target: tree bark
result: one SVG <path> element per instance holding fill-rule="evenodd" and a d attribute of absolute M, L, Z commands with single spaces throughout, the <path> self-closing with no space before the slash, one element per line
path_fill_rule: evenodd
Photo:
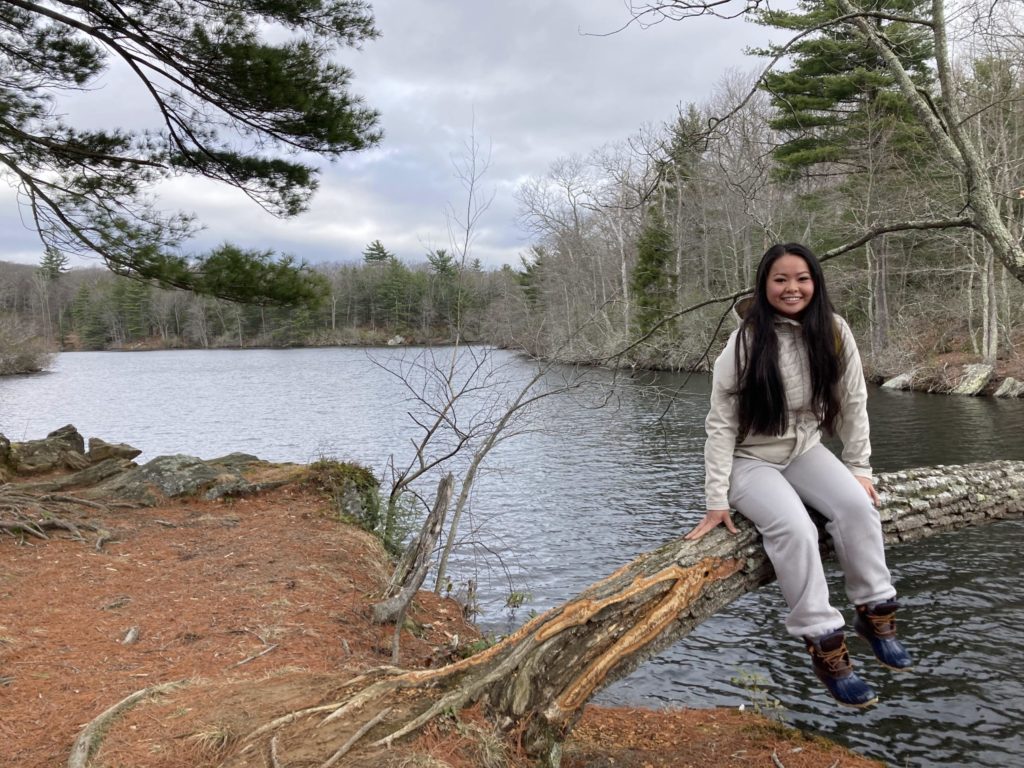
<path fill-rule="evenodd" d="M 242 751 L 224 766 L 245 766 L 255 750 L 265 753 L 267 740 L 287 729 L 288 742 L 316 743 L 329 756 L 373 718 L 380 718 L 364 735 L 377 747 L 412 733 L 439 716 L 480 703 L 498 728 L 514 735 L 523 748 L 547 767 L 560 764 L 561 744 L 582 713 L 583 705 L 600 689 L 632 672 L 643 662 L 670 645 L 737 598 L 773 580 L 775 575 L 754 528 L 740 517 L 736 536 L 718 529 L 696 543 L 679 538 L 637 558 L 566 603 L 535 618 L 512 635 L 481 653 L 441 669 L 406 672 L 392 668 L 377 670 L 342 685 L 336 701 L 292 712 L 256 730 L 241 742 Z M 999 461 L 983 464 L 916 469 L 879 476 L 877 486 L 882 496 L 881 518 L 887 543 L 908 542 L 943 532 L 1024 514 L 1024 461 Z"/>
<path fill-rule="evenodd" d="M 394 573 L 384 599 L 373 606 L 373 620 L 378 623 L 398 621 L 397 632 L 401 631 L 401 618 L 424 581 L 429 570 L 432 555 L 444 524 L 454 487 L 454 476 L 448 472 L 439 483 L 433 507 L 423 524 L 420 533 L 410 544 Z"/>
<path fill-rule="evenodd" d="M 937 105 L 922 94 L 900 61 L 890 41 L 870 23 L 864 15 L 863 3 L 852 0 L 837 0 L 839 9 L 846 15 L 853 15 L 853 24 L 885 62 L 915 114 L 932 138 L 937 155 L 947 162 L 967 182 L 963 210 L 970 210 L 970 225 L 985 238 L 995 255 L 1017 280 L 1024 282 L 1024 245 L 1016 240 L 1000 214 L 997 198 L 982 152 L 962 117 L 950 56 L 944 4 L 945 0 L 932 0 L 932 12 L 929 24 L 935 51 L 936 74 L 942 97 Z"/>

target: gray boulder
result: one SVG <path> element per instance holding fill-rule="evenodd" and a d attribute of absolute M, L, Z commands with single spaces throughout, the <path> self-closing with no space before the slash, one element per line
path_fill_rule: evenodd
<path fill-rule="evenodd" d="M 123 443 L 116 444 L 107 442 L 99 438 L 89 438 L 88 445 L 88 456 L 91 461 L 98 462 L 111 458 L 128 459 L 133 459 L 142 453 L 141 449 L 138 449 L 130 445 Z"/>
<path fill-rule="evenodd" d="M 1024 382 L 1017 380 L 1012 377 L 1006 377 L 994 394 L 995 397 L 1004 398 L 1017 398 L 1024 397 Z"/>
<path fill-rule="evenodd" d="M 908 390 L 912 389 L 913 381 L 913 375 L 910 371 L 889 379 L 882 383 L 882 388 L 898 390 Z"/>
<path fill-rule="evenodd" d="M 81 470 L 89 466 L 90 462 L 85 455 L 85 440 L 73 425 L 67 425 L 50 433 L 46 438 L 10 444 L 8 463 L 18 474 L 36 474 L 61 469 Z"/>
<path fill-rule="evenodd" d="M 219 472 L 197 457 L 177 454 L 157 457 L 143 465 L 132 468 L 95 487 L 95 495 L 108 495 L 155 503 L 158 494 L 165 497 L 174 497 L 192 494 L 216 482 Z"/>
<path fill-rule="evenodd" d="M 283 484 L 288 478 L 287 473 L 270 474 L 262 483 L 248 480 L 245 473 L 257 470 L 266 471 L 272 465 L 248 454 L 235 453 L 218 459 L 206 461 L 196 457 L 182 454 L 160 456 L 143 465 L 131 468 L 91 488 L 88 495 L 95 498 L 114 496 L 156 505 L 163 498 L 169 498 L 200 495 L 209 500 L 255 492 Z"/>
<path fill-rule="evenodd" d="M 79 454 L 85 454 L 85 441 L 83 437 L 73 425 L 68 424 L 48 434 L 44 441 L 49 441 L 66 444 L 67 448 Z"/>
<path fill-rule="evenodd" d="M 984 364 L 973 364 L 965 366 L 963 376 L 957 385 L 951 390 L 950 394 L 972 396 L 979 394 L 983 390 L 990 380 L 994 370 L 992 365 Z"/>
<path fill-rule="evenodd" d="M 231 470 L 241 472 L 252 468 L 254 465 L 266 463 L 254 455 L 240 452 L 234 452 L 224 456 L 208 460 L 209 464 L 216 465 Z"/>

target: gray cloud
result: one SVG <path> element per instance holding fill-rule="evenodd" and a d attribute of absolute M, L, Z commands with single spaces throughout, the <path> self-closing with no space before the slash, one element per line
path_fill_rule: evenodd
<path fill-rule="evenodd" d="M 206 227 L 195 243 L 201 249 L 227 240 L 246 247 L 276 249 L 314 261 L 355 261 L 369 240 L 379 239 L 408 263 L 421 261 L 426 247 L 446 247 L 445 206 L 464 205 L 465 193 L 453 171 L 451 157 L 462 152 L 473 125 L 483 147 L 491 147 L 491 165 L 482 187 L 495 193 L 493 203 L 481 223 L 474 254 L 490 267 L 517 262 L 529 239 L 516 226 L 513 192 L 521 179 L 543 174 L 554 160 L 574 153 L 585 154 L 604 143 L 624 139 L 645 124 L 657 124 L 673 118 L 677 105 L 704 100 L 727 69 L 754 69 L 759 62 L 742 54 L 745 46 L 765 43 L 770 31 L 738 20 L 696 19 L 643 29 L 633 26 L 611 36 L 596 36 L 622 26 L 629 17 L 622 0 L 522 0 L 499 2 L 379 0 L 373 3 L 382 38 L 339 56 L 354 72 L 353 89 L 381 112 L 385 138 L 380 147 L 324 166 L 320 189 L 309 211 L 294 220 L 273 219 L 238 192 L 197 180 L 178 179 L 158 189 L 161 205 L 195 212 Z M 67 111 L 92 125 L 145 123 L 139 112 L 118 113 L 128 86 L 124 75 L 112 70 L 100 91 L 77 99 Z M 42 250 L 18 220 L 13 195 L 0 193 L 0 224 L 9 234 L 0 250 L 0 258 L 25 261 Z"/>

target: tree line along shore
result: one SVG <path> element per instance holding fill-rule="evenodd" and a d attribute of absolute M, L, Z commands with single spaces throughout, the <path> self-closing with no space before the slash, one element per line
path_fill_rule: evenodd
<path fill-rule="evenodd" d="M 548 303 L 538 295 L 540 284 L 553 293 L 557 278 L 536 266 L 485 270 L 477 265 L 467 270 L 429 260 L 410 267 L 391 255 L 384 263 L 318 265 L 314 270 L 325 286 L 321 300 L 299 306 L 258 306 L 149 285 L 96 268 L 71 269 L 46 278 L 41 267 L 0 262 L 0 374 L 24 373 L 45 369 L 53 351 L 375 346 L 389 344 L 450 344 L 457 340 L 491 344 L 565 362 L 663 370 L 705 370 L 733 326 L 727 301 L 699 312 L 704 324 L 696 329 L 696 316 L 682 316 L 644 342 L 633 345 L 623 333 L 585 342 L 589 327 L 560 347 L 554 342 L 555 329 L 538 321 Z M 865 324 L 856 325 L 868 378 L 879 383 L 907 374 L 895 382 L 900 388 L 949 393 L 963 383 L 971 365 L 983 365 L 986 357 L 977 350 L 978 331 L 961 308 L 943 304 L 946 315 L 960 315 L 957 325 L 918 326 L 913 337 L 893 337 L 882 350 L 872 347 Z M 995 394 L 1008 378 L 1011 385 L 1024 379 L 1024 358 L 1017 351 L 1022 331 L 1013 309 L 1021 291 L 1014 280 L 1002 287 L 1010 298 L 1005 315 L 1015 321 L 1001 334 L 1006 338 L 982 383 L 967 394 Z M 856 267 L 833 264 L 833 280 L 839 278 L 841 297 Z M 856 322 L 855 302 L 839 311 Z M 1020 388 L 1011 386 L 1006 396 L 1020 396 Z"/>

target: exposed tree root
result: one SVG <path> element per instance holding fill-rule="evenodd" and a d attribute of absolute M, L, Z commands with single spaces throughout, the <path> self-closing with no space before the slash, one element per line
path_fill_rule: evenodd
<path fill-rule="evenodd" d="M 519 729 L 525 742 L 545 741 L 551 732 L 565 733 L 578 716 L 583 704 L 618 665 L 660 637 L 667 625 L 704 591 L 742 570 L 744 560 L 702 557 L 688 567 L 672 564 L 648 574 L 643 567 L 621 569 L 570 603 L 537 617 L 502 642 L 477 655 L 440 669 L 405 672 L 394 668 L 379 669 L 344 683 L 336 701 L 285 714 L 244 736 L 238 760 L 227 759 L 225 766 L 245 766 L 253 753 L 268 753 L 267 739 L 287 735 L 287 742 L 322 750 L 321 754 L 346 754 L 365 736 L 371 748 L 385 747 L 438 718 L 482 701 L 504 730 Z M 533 725 L 539 725 L 540 733 L 528 733 Z"/>
<path fill-rule="evenodd" d="M 87 768 L 90 758 L 100 744 L 107 729 L 114 720 L 145 699 L 163 694 L 187 684 L 187 680 L 151 686 L 131 694 L 110 707 L 85 726 L 75 741 L 67 764 L 68 768 Z"/>
<path fill-rule="evenodd" d="M 365 724 L 361 727 L 326 761 L 319 768 L 330 768 L 336 764 L 363 736 L 390 713 L 390 708 L 385 708 L 379 712 Z"/>
<path fill-rule="evenodd" d="M 64 531 L 77 541 L 86 541 L 82 531 L 98 532 L 97 549 L 105 541 L 110 539 L 110 534 L 99 527 L 82 519 L 83 509 L 87 513 L 92 511 L 109 512 L 109 507 L 102 503 L 64 494 L 40 493 L 6 484 L 0 486 L 0 533 L 5 532 L 13 536 L 30 536 L 41 539 L 48 539 L 47 531 Z"/>

